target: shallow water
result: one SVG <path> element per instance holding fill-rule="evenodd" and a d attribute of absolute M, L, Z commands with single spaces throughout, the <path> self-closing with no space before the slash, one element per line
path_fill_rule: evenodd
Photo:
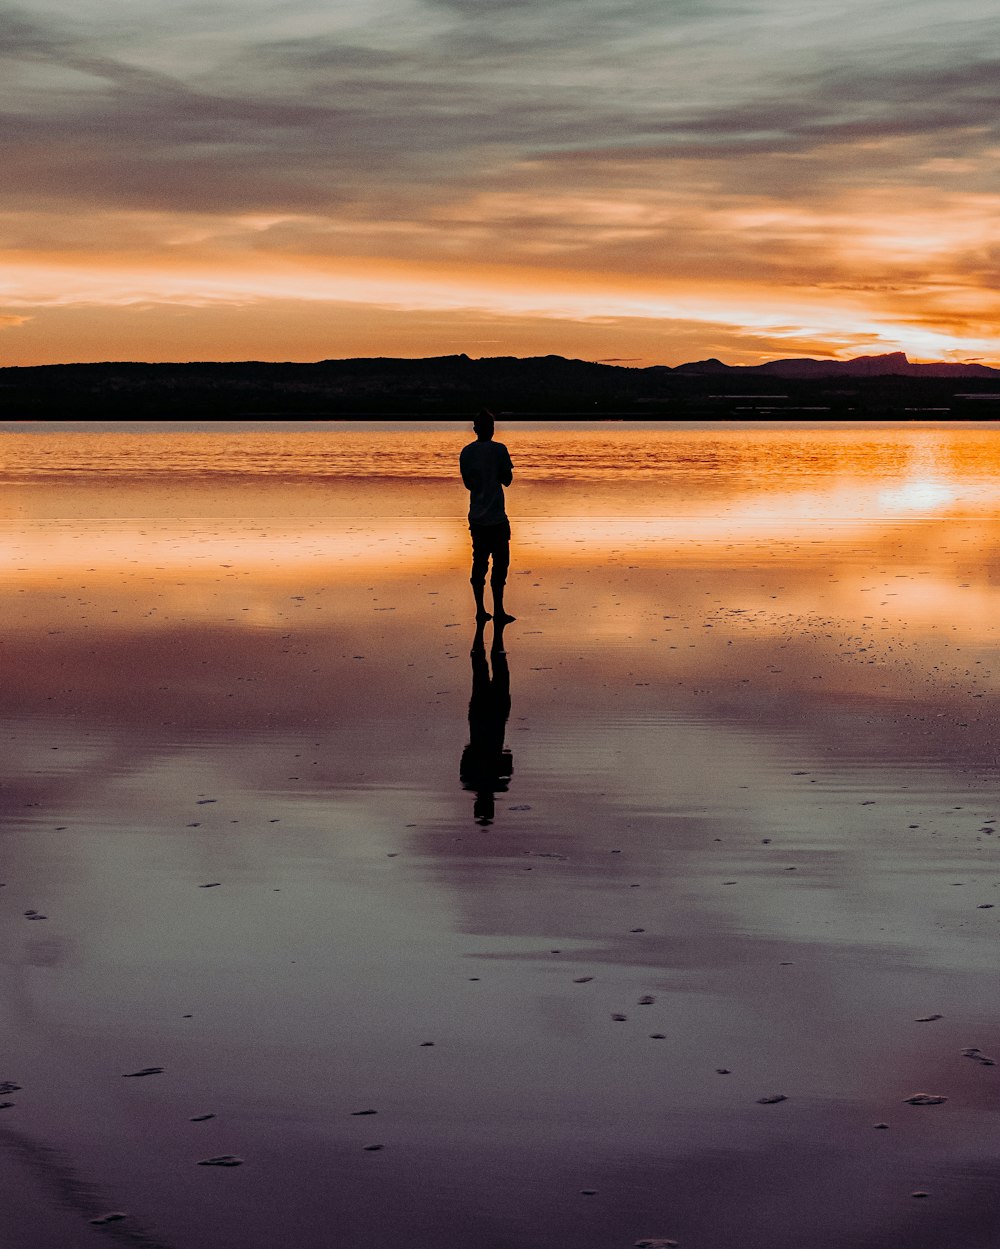
<path fill-rule="evenodd" d="M 474 676 L 462 490 L 446 475 L 464 436 L 460 429 L 403 446 L 397 436 L 259 436 L 237 444 L 238 462 L 214 440 L 7 436 L 0 445 L 3 478 L 2 803 L 0 1080 L 19 1084 L 0 1113 L 5 1241 L 27 1249 L 70 1249 L 111 1241 L 189 1249 L 407 1245 L 408 1249 L 606 1249 L 654 1236 L 714 1249 L 915 1249 L 996 1245 L 997 1068 L 962 1055 L 971 1046 L 999 1059 L 996 653 L 999 445 L 991 430 L 725 434 L 506 434 L 517 468 L 506 656 L 511 695 L 479 685 L 475 734 L 504 729 L 511 776 L 467 791 L 460 780 Z M 948 1097 L 936 1107 L 903 1104 L 916 1091 Z M 196 1165 L 226 1153 L 244 1159 L 237 1168 Z M 88 1221 L 112 1210 L 128 1217 L 98 1228 Z"/>

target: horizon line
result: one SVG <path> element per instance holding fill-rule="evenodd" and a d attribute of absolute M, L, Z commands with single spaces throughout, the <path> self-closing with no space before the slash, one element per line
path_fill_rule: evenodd
<path fill-rule="evenodd" d="M 867 360 L 897 359 L 902 363 L 919 366 L 940 364 L 950 367 L 975 365 L 1000 371 L 1000 363 L 988 363 L 981 357 L 952 360 L 936 358 L 911 358 L 907 352 L 897 350 L 842 357 L 831 355 L 807 355 L 773 356 L 754 364 L 730 364 L 719 357 L 709 356 L 673 365 L 659 363 L 635 365 L 624 358 L 604 358 L 590 359 L 553 352 L 536 355 L 518 355 L 510 354 L 473 356 L 464 351 L 434 355 L 378 355 L 329 357 L 307 360 L 251 357 L 229 358 L 196 358 L 164 360 L 109 358 L 102 360 L 64 360 L 35 364 L 0 364 L 0 370 L 129 365 L 152 367 L 167 367 L 177 365 L 236 365 L 247 364 L 300 365 L 304 366 L 361 361 L 402 360 L 417 362 L 465 359 L 474 362 L 502 360 L 532 361 L 550 359 L 634 371 L 644 371 L 651 368 L 674 371 L 695 364 L 718 364 L 730 369 L 753 369 L 772 364 L 791 362 L 809 362 L 839 364 L 849 364 Z"/>

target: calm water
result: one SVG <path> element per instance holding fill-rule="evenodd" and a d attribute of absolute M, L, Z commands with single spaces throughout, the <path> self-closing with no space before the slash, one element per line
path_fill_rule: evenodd
<path fill-rule="evenodd" d="M 988 1249 L 1000 1240 L 996 1195 L 998 1071 L 962 1050 L 999 1057 L 996 721 L 1000 444 L 993 430 L 713 434 L 506 432 L 518 475 L 507 499 L 515 527 L 505 656 L 473 657 L 463 492 L 452 474 L 465 427 L 451 435 L 3 436 L 0 445 L 3 622 L 0 1080 L 16 1084 L 0 1114 L 4 1240 L 25 1249 L 69 1249 L 109 1242 L 191 1249 L 407 1245 L 408 1249 L 607 1249 L 658 1236 L 709 1248 Z M 503 731 L 510 767 L 461 783 L 469 737 Z M 934 1107 L 903 1104 L 918 1091 L 948 1098 Z M 240 1167 L 196 1165 L 232 1153 Z"/>
<path fill-rule="evenodd" d="M 593 430 L 568 429 L 553 420 L 551 429 L 524 428 L 510 421 L 498 435 L 517 446 L 518 482 L 561 483 L 616 481 L 632 484 L 637 478 L 682 484 L 722 482 L 729 486 L 767 492 L 814 480 L 828 486 L 833 478 L 914 481 L 946 479 L 952 488 L 961 480 L 961 498 L 996 480 L 1000 422 L 983 422 L 980 427 L 934 430 L 920 427 L 854 428 L 833 423 L 819 429 L 770 430 L 755 428 L 684 431 L 661 421 L 639 430 L 601 421 Z M 189 478 L 274 478 L 295 481 L 349 477 L 453 481 L 457 447 L 469 437 L 467 423 L 455 422 L 455 431 L 354 432 L 345 421 L 341 428 L 318 433 L 108 434 L 1 435 L 0 478 L 5 485 L 70 478 L 110 481 Z"/>

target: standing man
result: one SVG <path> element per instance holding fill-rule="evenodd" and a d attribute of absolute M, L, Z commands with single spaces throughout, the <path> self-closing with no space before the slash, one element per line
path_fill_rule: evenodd
<path fill-rule="evenodd" d="M 505 511 L 503 486 L 512 484 L 513 466 L 506 446 L 493 440 L 495 422 L 492 413 L 484 409 L 473 422 L 477 439 L 463 448 L 460 455 L 460 468 L 463 481 L 470 494 L 469 524 L 473 549 L 471 583 L 475 599 L 477 621 L 485 621 L 491 618 L 484 605 L 484 591 L 488 562 L 492 557 L 491 584 L 495 624 L 503 625 L 515 619 L 504 611 L 503 595 L 509 563 L 510 526 Z"/>

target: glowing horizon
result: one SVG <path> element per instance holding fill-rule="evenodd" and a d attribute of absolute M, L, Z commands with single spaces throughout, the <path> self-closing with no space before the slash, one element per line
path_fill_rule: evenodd
<path fill-rule="evenodd" d="M 213 0 L 195 14 L 179 6 L 46 0 L 0 25 L 0 55 L 9 84 L 7 193 L 0 209 L 0 364 L 125 359 L 311 360 L 353 356 L 542 355 L 668 366 L 713 355 L 734 364 L 801 355 L 838 358 L 903 351 L 913 360 L 1000 362 L 1000 313 L 994 241 L 1000 198 L 994 175 L 1000 132 L 988 95 L 993 69 L 981 52 L 1000 22 L 983 17 L 976 0 L 957 0 L 945 20 L 930 0 L 904 0 L 891 15 L 852 0 L 835 16 L 820 4 L 772 0 L 663 7 L 650 0 L 575 0 L 571 24 L 563 0 L 539 7 L 462 0 L 415 0 L 391 6 L 344 0 L 332 14 L 305 0 L 288 12 Z"/>

